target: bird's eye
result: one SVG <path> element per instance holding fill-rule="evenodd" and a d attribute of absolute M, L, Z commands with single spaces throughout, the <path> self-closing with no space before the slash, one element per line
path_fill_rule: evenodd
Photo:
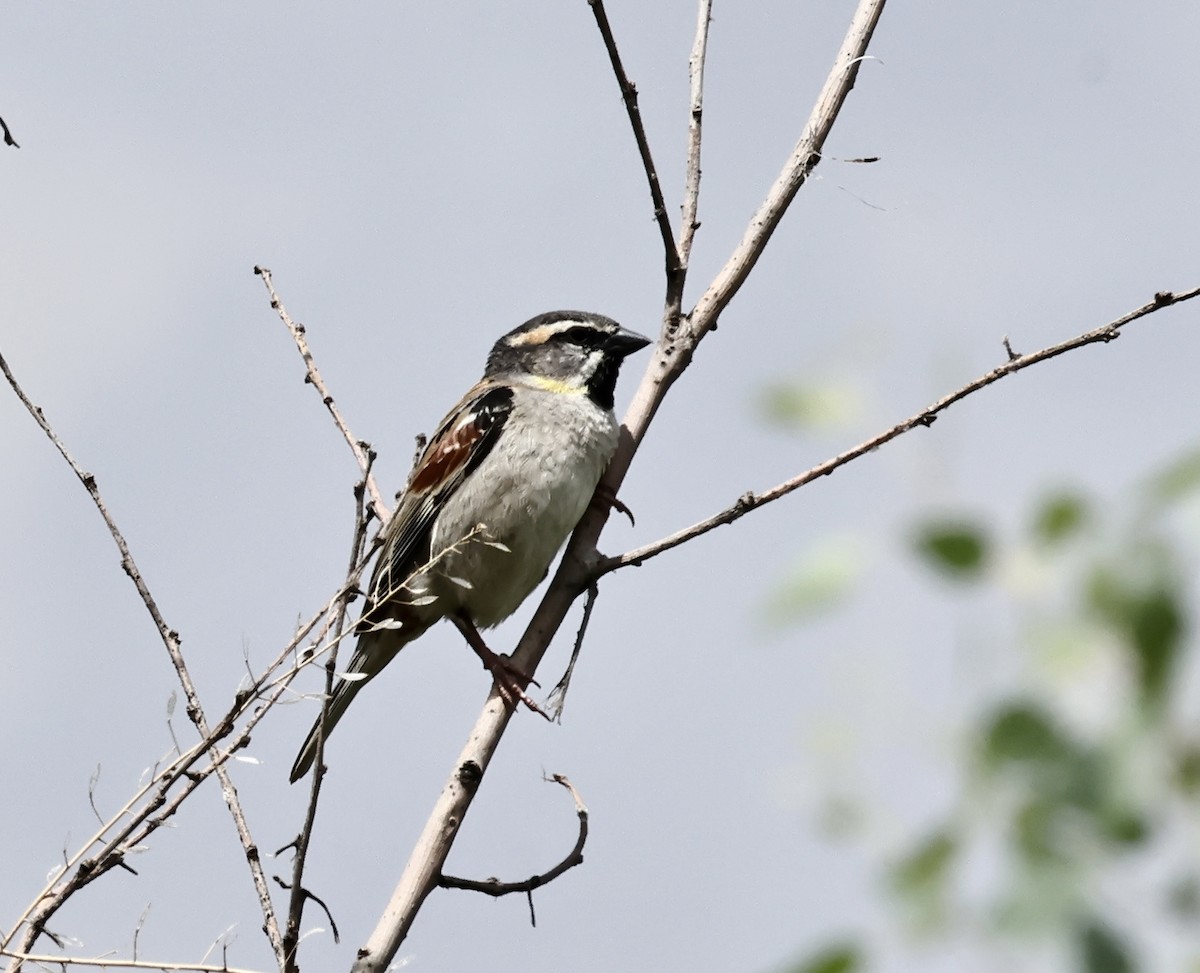
<path fill-rule="evenodd" d="M 581 325 L 568 328 L 558 332 L 551 336 L 550 340 L 561 343 L 574 344 L 586 348 L 594 348 L 603 345 L 607 338 L 605 334 L 591 327 Z"/>

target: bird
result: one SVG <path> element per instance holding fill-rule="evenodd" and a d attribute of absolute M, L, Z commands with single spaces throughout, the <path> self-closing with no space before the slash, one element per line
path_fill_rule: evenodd
<path fill-rule="evenodd" d="M 652 342 L 608 317 L 591 312 L 562 310 L 537 315 L 494 342 L 482 377 L 440 423 L 414 465 L 396 511 L 382 530 L 382 542 L 355 631 L 358 640 L 350 663 L 326 701 L 323 720 L 318 719 L 304 741 L 290 773 L 291 783 L 303 778 L 315 761 L 320 735 L 327 739 L 357 694 L 406 646 L 443 618 L 452 621 L 491 672 L 497 684 L 514 705 L 527 678 L 488 648 L 479 632 L 507 619 L 547 575 L 549 566 L 584 513 L 617 446 L 619 427 L 613 411 L 615 387 L 623 360 Z"/>

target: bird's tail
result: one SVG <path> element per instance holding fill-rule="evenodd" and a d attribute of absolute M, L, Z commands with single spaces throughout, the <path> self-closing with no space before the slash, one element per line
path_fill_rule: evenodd
<path fill-rule="evenodd" d="M 379 633 L 368 633 L 361 636 L 345 677 L 340 677 L 327 702 L 323 715 L 314 723 L 302 745 L 290 773 L 289 782 L 295 783 L 309 771 L 315 761 L 323 724 L 323 739 L 327 740 L 355 697 L 369 681 L 383 669 L 407 642 L 420 635 L 419 630 L 403 638 L 378 638 Z"/>

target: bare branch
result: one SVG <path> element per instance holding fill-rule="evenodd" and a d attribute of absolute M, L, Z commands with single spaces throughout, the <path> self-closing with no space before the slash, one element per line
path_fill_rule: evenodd
<path fill-rule="evenodd" d="M 697 219 L 701 170 L 700 165 L 702 133 L 703 87 L 709 25 L 711 21 L 712 0 L 699 0 L 696 33 L 689 61 L 690 107 L 688 126 L 688 143 L 684 197 L 682 208 L 681 233 L 679 247 L 680 262 L 685 271 L 689 264 L 695 233 L 699 226 Z"/>
<path fill-rule="evenodd" d="M 928 427 L 952 404 L 1018 371 L 1089 344 L 1110 342 L 1118 337 L 1123 326 L 1168 306 L 1200 296 L 1200 287 L 1182 293 L 1160 292 L 1149 302 L 1110 323 L 1060 343 L 1026 355 L 1014 353 L 1006 335 L 1003 340 L 1008 361 L 957 390 L 942 397 L 925 409 L 878 435 L 801 474 L 760 493 L 747 492 L 732 505 L 719 513 L 667 537 L 620 555 L 602 560 L 596 567 L 596 578 L 621 568 L 643 563 L 715 528 L 733 522 L 749 512 L 786 495 L 919 426 Z"/>
<path fill-rule="evenodd" d="M 859 68 L 884 7 L 885 0 L 860 0 L 841 48 L 801 137 L 777 179 L 745 230 L 742 240 L 689 314 L 690 327 L 696 341 L 714 327 L 720 314 L 745 281 L 797 192 L 821 158 L 821 150 L 843 104 L 855 82 Z"/>
<path fill-rule="evenodd" d="M 94 957 L 90 958 L 47 954 L 37 954 L 0 949 L 0 955 L 12 958 L 21 963 L 33 963 L 64 968 L 70 966 L 116 969 L 131 969 L 165 971 L 193 971 L 193 973 L 259 973 L 257 971 L 220 964 L 191 963 L 171 961 L 126 960 L 110 957 Z"/>
<path fill-rule="evenodd" d="M 682 266 L 661 187 L 638 106 L 638 94 L 636 86 L 626 75 L 607 16 L 602 0 L 588 0 L 601 34 L 626 107 L 650 190 L 656 220 L 663 242 L 667 278 L 669 282 L 679 275 Z"/>
<path fill-rule="evenodd" d="M 383 500 L 371 470 L 371 448 L 369 444 L 356 438 L 352 433 L 321 376 L 306 340 L 304 326 L 293 321 L 274 288 L 271 270 L 256 264 L 253 272 L 262 278 L 270 296 L 270 303 L 288 329 L 301 355 L 306 367 L 306 381 L 315 388 L 353 454 L 366 483 L 371 499 L 371 508 L 380 523 L 386 523 L 391 512 Z"/>
<path fill-rule="evenodd" d="M 567 871 L 583 862 L 583 849 L 587 839 L 589 827 L 588 821 L 589 813 L 576 789 L 565 775 L 555 774 L 545 780 L 558 783 L 567 789 L 573 798 L 579 822 L 579 831 L 575 845 L 562 861 L 546 872 L 521 881 L 504 882 L 492 877 L 481 881 L 442 875 L 437 883 L 442 887 L 475 891 L 495 897 L 516 893 L 528 893 L 547 884 Z"/>

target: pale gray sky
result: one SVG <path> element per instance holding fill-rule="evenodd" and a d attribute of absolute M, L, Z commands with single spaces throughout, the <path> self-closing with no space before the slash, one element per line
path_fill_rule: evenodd
<path fill-rule="evenodd" d="M 597 310 L 652 334 L 662 305 L 661 252 L 633 142 L 587 3 L 486 4 L 6 4 L 0 11 L 0 110 L 22 148 L 0 150 L 0 340 L 11 365 L 105 492 L 214 712 L 238 686 L 245 650 L 260 664 L 334 588 L 345 565 L 355 472 L 250 268 L 267 264 L 357 434 L 376 444 L 385 491 L 400 485 L 413 445 L 478 374 L 492 340 L 534 313 L 563 306 Z M 960 614 L 901 555 L 906 526 L 932 505 L 1017 523 L 1046 484 L 1070 482 L 1116 498 L 1144 471 L 1196 442 L 1197 313 L 1190 305 L 1137 324 L 1118 342 L 1036 368 L 957 406 L 936 424 L 680 552 L 606 581 L 562 727 L 517 718 L 450 859 L 456 874 L 523 877 L 556 861 L 574 841 L 575 816 L 542 771 L 569 774 L 593 811 L 586 864 L 537 895 L 539 928 L 530 930 L 523 901 L 436 892 L 402 953 L 412 970 L 765 970 L 835 935 L 873 929 L 886 942 L 878 863 L 947 808 L 961 712 L 1004 677 L 1000 639 L 973 657 Z M 1200 6 L 1191 1 L 1015 3 L 892 4 L 826 152 L 837 158 L 880 156 L 873 166 L 826 160 L 658 418 L 621 493 L 638 526 L 614 518 L 601 546 L 612 553 L 670 532 L 857 442 L 1003 360 L 1002 335 L 1024 352 L 1106 322 L 1164 290 L 1200 284 L 1197 204 Z M 96 804 L 111 813 L 170 744 L 164 719 L 174 675 L 96 514 L 49 445 L 10 396 L 1 404 L 4 678 L 0 683 L 0 925 L 18 914 L 62 854 L 92 832 L 87 779 L 101 765 Z M 407 651 L 359 700 L 335 737 L 308 883 L 333 909 L 344 937 L 310 939 L 307 969 L 344 970 L 374 923 L 487 689 L 486 675 L 447 626 Z M 723 262 L 796 138 L 841 40 L 853 3 L 718 3 L 711 35 L 701 218 L 690 296 Z M 239 923 L 231 964 L 269 967 L 252 890 L 218 792 L 210 787 L 137 863 L 83 893 L 52 925 L 91 953 L 128 949 L 139 914 L 152 903 L 140 940 L 143 956 L 196 959 L 222 930 Z M 609 10 L 672 204 L 680 195 L 693 3 L 610 1 Z M 298 831 L 306 792 L 286 785 L 287 767 L 317 708 L 302 702 L 266 721 L 236 777 L 259 844 L 274 850 Z M 865 562 L 856 596 L 836 615 L 773 635 L 762 622 L 767 591 L 805 552 L 832 538 L 855 538 Z M 861 408 L 835 431 L 798 437 L 769 430 L 754 407 L 766 383 L 791 379 L 853 387 Z M 815 821 L 832 787 L 852 792 L 870 814 L 858 843 L 829 841 Z M 878 970 L 954 969 L 954 959 L 895 952 Z M 542 672 L 552 685 L 570 647 L 564 633 Z M 518 634 L 529 605 L 492 642 L 500 650 Z M 640 376 L 636 359 L 619 388 L 619 409 Z"/>

